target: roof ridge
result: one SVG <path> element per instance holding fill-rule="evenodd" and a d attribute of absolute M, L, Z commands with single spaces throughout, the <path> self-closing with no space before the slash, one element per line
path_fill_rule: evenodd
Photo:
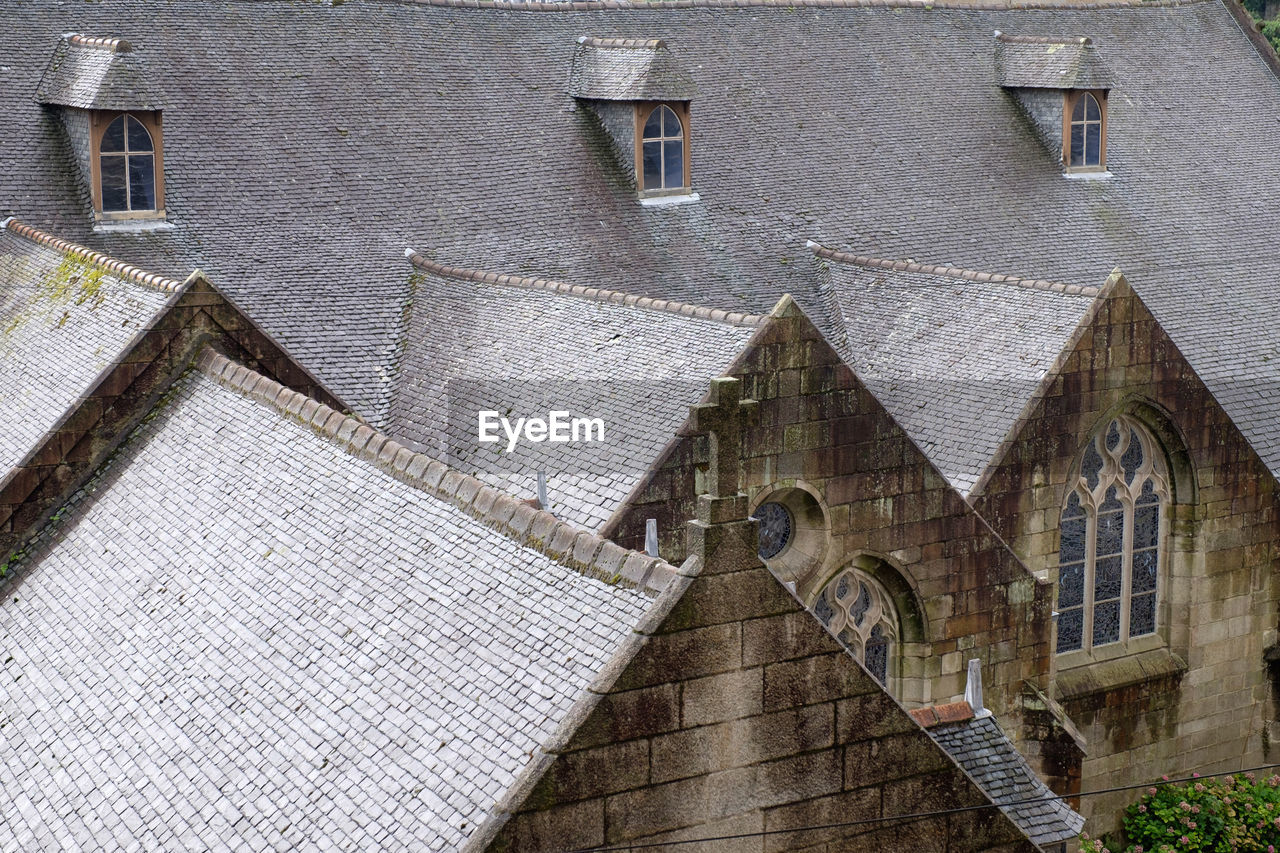
<path fill-rule="evenodd" d="M 608 37 L 580 36 L 576 42 L 587 46 L 604 48 L 659 49 L 667 47 L 665 41 L 661 39 L 651 39 Z"/>
<path fill-rule="evenodd" d="M 969 722 L 977 718 L 970 704 L 964 700 L 954 702 L 944 703 L 913 709 L 908 712 L 923 728 L 928 729 L 940 725 L 952 723 Z"/>
<path fill-rule="evenodd" d="M 117 277 L 147 287 L 162 291 L 174 293 L 182 289 L 182 283 L 156 274 L 147 272 L 122 261 L 80 245 L 56 237 L 50 234 L 18 221 L 16 217 L 8 217 L 0 223 L 6 229 L 20 236 L 63 253 L 79 256 L 88 263 L 102 267 Z"/>
<path fill-rule="evenodd" d="M 905 261 L 897 261 L 853 254 L 827 248 L 813 241 L 808 241 L 807 245 L 816 256 L 841 263 L 847 263 L 867 267 L 940 276 L 984 283 L 998 283 L 1038 290 L 1090 297 L 1096 297 L 1099 291 L 1098 287 L 1075 285 L 1041 279 L 1029 279 L 1015 276 Z"/>
<path fill-rule="evenodd" d="M 573 285 L 544 278 L 535 278 L 448 266 L 426 258 L 412 249 L 405 249 L 405 256 L 415 267 L 440 275 L 470 281 L 552 291 L 595 301 L 620 304 L 720 322 L 735 326 L 756 327 L 763 322 L 764 316 L 704 307 L 676 301 L 644 297 L 612 290 Z"/>
<path fill-rule="evenodd" d="M 1121 8 L 1169 7 L 1207 3 L 1211 0 L 1097 0 L 1066 5 L 1050 0 L 980 0 L 971 3 L 960 0 L 665 0 L 661 2 L 647 2 L 643 0 L 379 0 L 400 5 L 416 5 L 482 9 L 501 9 L 509 11 L 556 12 L 611 10 L 741 8 L 745 9 L 810 7 L 833 8 L 901 8 L 985 11 L 1038 10 L 1093 10 Z"/>
<path fill-rule="evenodd" d="M 1082 36 L 1070 37 L 1035 36 L 1015 36 L 996 30 L 995 37 L 999 42 L 1019 44 L 1074 44 L 1092 48 L 1093 43 L 1091 38 Z"/>
<path fill-rule="evenodd" d="M 93 37 L 74 32 L 65 34 L 66 41 L 73 46 L 106 50 L 115 53 L 125 53 L 133 50 L 132 44 L 123 38 L 101 37 Z"/>
<path fill-rule="evenodd" d="M 343 446 L 351 455 L 368 461 L 394 477 L 455 506 L 499 532 L 579 572 L 612 584 L 623 581 L 650 593 L 661 592 L 678 570 L 659 558 L 629 550 L 519 500 L 422 453 L 415 452 L 357 418 L 342 413 L 238 363 L 206 346 L 196 360 L 196 367 L 220 384 L 263 402 L 296 419 L 322 435 Z"/>

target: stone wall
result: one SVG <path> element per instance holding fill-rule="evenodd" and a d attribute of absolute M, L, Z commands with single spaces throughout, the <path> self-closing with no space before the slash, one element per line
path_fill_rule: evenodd
<path fill-rule="evenodd" d="M 1052 691 L 1087 740 L 1088 757 L 1083 765 L 1084 790 L 1150 781 L 1164 774 L 1184 775 L 1251 766 L 1268 760 L 1268 725 L 1275 715 L 1263 650 L 1274 643 L 1276 623 L 1274 581 L 1278 527 L 1274 479 L 1123 278 L 1114 274 L 1088 322 L 1047 381 L 1045 393 L 1018 428 L 999 461 L 974 490 L 974 504 L 1031 570 L 1056 582 L 1059 514 L 1084 444 L 1117 413 L 1130 413 L 1149 427 L 1168 456 L 1174 494 L 1163 566 L 1164 582 L 1158 634 L 1096 649 L 1084 662 L 1077 651 L 1058 660 L 1081 665 L 1055 671 Z M 1084 812 L 1102 818 L 1096 828 L 1105 828 L 1130 795 L 1083 799 Z"/>
<path fill-rule="evenodd" d="M 644 629 L 643 644 L 625 667 L 594 687 L 601 697 L 570 737 L 546 748 L 552 760 L 541 778 L 511 805 L 512 814 L 489 850 L 559 851 L 631 843 L 649 843 L 739 835 L 746 837 L 655 850 L 741 851 L 844 850 L 1035 850 L 995 807 L 940 817 L 899 821 L 877 819 L 989 803 L 968 777 L 758 561 L 753 522 L 707 523 L 728 504 L 745 516 L 746 498 L 704 500 L 700 521 L 691 524 L 691 550 L 704 559 L 702 572 L 685 567 L 664 594 L 670 609 Z M 856 825 L 807 831 L 801 828 L 859 821 Z"/>

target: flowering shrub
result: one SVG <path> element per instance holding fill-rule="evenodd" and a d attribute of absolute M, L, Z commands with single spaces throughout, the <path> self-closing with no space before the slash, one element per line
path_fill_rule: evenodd
<path fill-rule="evenodd" d="M 1128 807 L 1122 820 L 1125 845 L 1082 836 L 1082 853 L 1179 853 L 1183 851 L 1212 851 L 1216 853 L 1276 853 L 1280 846 L 1280 775 L 1257 781 L 1251 773 L 1233 776 L 1209 779 L 1196 779 L 1188 783 L 1150 787 L 1139 802 Z"/>

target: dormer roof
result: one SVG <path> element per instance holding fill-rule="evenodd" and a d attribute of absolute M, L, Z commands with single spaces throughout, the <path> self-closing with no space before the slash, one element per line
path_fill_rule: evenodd
<path fill-rule="evenodd" d="M 164 94 L 154 79 L 150 79 L 142 59 L 125 39 L 93 37 L 69 32 L 60 38 L 51 61 L 37 88 L 36 99 L 38 103 L 88 109 L 117 110 L 160 110 L 163 106 Z"/>
<path fill-rule="evenodd" d="M 997 31 L 995 57 L 997 75 L 1000 85 L 1011 88 L 1085 89 L 1110 89 L 1114 82 L 1114 76 L 1099 56 L 1092 39 L 1085 37 L 1070 37 L 1012 36 Z"/>
<path fill-rule="evenodd" d="M 637 101 L 659 100 L 690 101 L 696 94 L 696 88 L 690 75 L 678 65 L 664 41 L 656 39 L 602 38 L 584 36 L 578 39 L 572 63 L 569 92 L 574 97 L 587 99 Z"/>

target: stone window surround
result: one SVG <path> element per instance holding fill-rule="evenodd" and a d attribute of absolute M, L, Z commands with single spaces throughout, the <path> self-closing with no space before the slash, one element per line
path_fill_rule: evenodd
<path fill-rule="evenodd" d="M 642 199 L 682 196 L 691 196 L 691 140 L 690 101 L 641 101 L 634 103 L 635 119 L 635 137 L 634 148 L 635 156 L 634 171 L 638 196 Z M 644 126 L 651 113 L 660 106 L 667 106 L 673 111 L 681 123 L 683 134 L 683 187 L 644 190 L 643 186 L 644 164 L 643 160 Z"/>
<path fill-rule="evenodd" d="M 1063 91 L 1062 140 L 1062 161 L 1064 173 L 1075 175 L 1089 174 L 1100 175 L 1107 174 L 1108 90 L 1102 89 L 1071 89 Z M 1077 101 L 1086 94 L 1092 94 L 1097 101 L 1101 114 L 1101 133 L 1099 157 L 1099 163 L 1095 165 L 1071 167 L 1071 156 L 1072 114 Z"/>
<path fill-rule="evenodd" d="M 160 111 L 128 110 L 92 110 L 90 114 L 90 186 L 95 222 L 104 223 L 125 220 L 163 220 L 165 216 L 162 119 Z M 113 120 L 123 115 L 131 115 L 143 125 L 151 136 L 154 152 L 154 173 L 156 206 L 155 210 L 103 211 L 101 185 L 101 139 Z"/>

